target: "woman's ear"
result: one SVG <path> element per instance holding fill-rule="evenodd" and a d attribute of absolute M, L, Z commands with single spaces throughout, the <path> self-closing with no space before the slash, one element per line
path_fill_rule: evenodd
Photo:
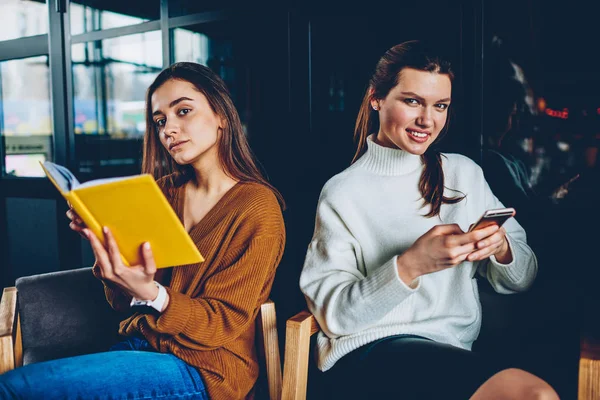
<path fill-rule="evenodd" d="M 373 97 L 374 93 L 374 90 L 371 86 L 368 90 L 368 94 L 370 98 L 370 104 L 373 110 L 378 111 L 380 107 L 379 105 L 379 101 Z"/>
<path fill-rule="evenodd" d="M 227 124 L 227 122 L 225 118 L 220 118 L 220 122 L 218 128 L 222 130 L 224 130 L 226 128 Z"/>

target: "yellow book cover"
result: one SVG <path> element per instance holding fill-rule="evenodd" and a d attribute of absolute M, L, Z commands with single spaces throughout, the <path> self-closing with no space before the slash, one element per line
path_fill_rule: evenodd
<path fill-rule="evenodd" d="M 149 241 L 158 268 L 192 264 L 205 261 L 181 222 L 151 175 L 147 174 L 123 177 L 93 180 L 80 184 L 73 174 L 66 168 L 51 162 L 43 162 L 42 167 L 48 177 L 93 233 L 104 243 L 102 227 L 107 225 L 113 234 L 119 247 L 124 263 L 129 266 L 141 263 L 140 245 Z"/>

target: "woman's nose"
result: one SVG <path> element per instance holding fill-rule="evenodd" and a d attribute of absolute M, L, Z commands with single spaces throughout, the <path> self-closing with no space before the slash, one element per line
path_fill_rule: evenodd
<path fill-rule="evenodd" d="M 179 124 L 175 121 L 168 120 L 165 122 L 165 126 L 164 130 L 166 136 L 171 136 L 175 135 L 179 133 Z"/>
<path fill-rule="evenodd" d="M 431 110 L 429 107 L 423 107 L 419 116 L 416 121 L 418 125 L 422 126 L 427 127 L 432 125 L 432 121 Z"/>

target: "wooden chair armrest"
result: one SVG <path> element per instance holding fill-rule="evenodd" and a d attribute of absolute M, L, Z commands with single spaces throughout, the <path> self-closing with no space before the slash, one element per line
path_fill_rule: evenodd
<path fill-rule="evenodd" d="M 279 347 L 276 318 L 276 311 L 274 302 L 270 299 L 262 304 L 258 316 L 257 326 L 261 340 L 258 341 L 262 357 L 264 360 L 266 369 L 269 395 L 269 400 L 279 400 L 281 395 L 282 385 L 281 361 Z"/>
<path fill-rule="evenodd" d="M 320 328 L 315 318 L 310 312 L 305 310 L 288 319 L 286 323 L 286 339 L 284 359 L 284 372 L 282 396 L 282 400 L 295 400 L 306 399 L 308 371 L 308 365 L 310 349 L 310 337 L 314 334 L 318 332 Z"/>
<path fill-rule="evenodd" d="M 578 397 L 579 400 L 590 400 L 597 399 L 600 392 L 600 339 L 584 332 L 581 338 L 579 374 Z"/>
<path fill-rule="evenodd" d="M 4 288 L 2 298 L 0 302 L 0 374 L 6 372 L 22 365 L 22 357 L 21 336 L 19 318 L 17 310 L 17 291 L 15 287 Z"/>

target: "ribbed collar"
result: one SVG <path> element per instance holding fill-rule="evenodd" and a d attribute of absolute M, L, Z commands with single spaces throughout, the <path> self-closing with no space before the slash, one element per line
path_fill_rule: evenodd
<path fill-rule="evenodd" d="M 380 175 L 393 176 L 404 175 L 412 172 L 421 167 L 422 163 L 420 156 L 409 153 L 400 149 L 384 147 L 378 144 L 373 141 L 374 134 L 367 136 L 367 150 L 363 156 L 358 161 L 362 167 Z"/>

